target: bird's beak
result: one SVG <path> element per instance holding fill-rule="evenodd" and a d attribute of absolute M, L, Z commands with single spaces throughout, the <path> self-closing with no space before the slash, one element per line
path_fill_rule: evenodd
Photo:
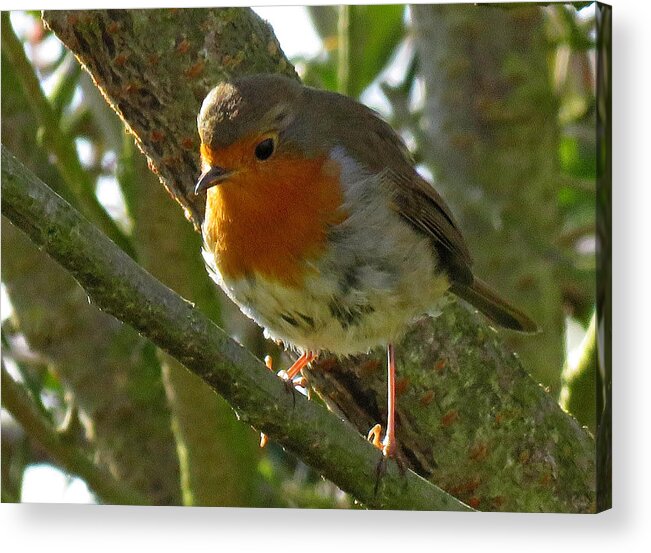
<path fill-rule="evenodd" d="M 196 195 L 214 186 L 219 184 L 228 178 L 232 173 L 232 171 L 228 171 L 221 167 L 215 166 L 211 166 L 201 174 L 195 186 L 194 193 Z"/>

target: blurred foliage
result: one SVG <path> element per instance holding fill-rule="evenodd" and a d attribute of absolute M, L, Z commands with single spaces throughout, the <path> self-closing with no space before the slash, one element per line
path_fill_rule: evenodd
<path fill-rule="evenodd" d="M 567 178 L 559 185 L 558 200 L 563 216 L 562 253 L 566 262 L 568 278 L 565 289 L 566 311 L 587 329 L 594 309 L 596 272 L 595 258 L 596 220 L 596 106 L 595 27 L 594 10 L 589 8 L 579 14 L 576 7 L 567 5 L 556 5 L 546 9 L 552 56 L 551 74 L 560 103 L 559 116 L 561 135 L 558 154 L 563 175 Z"/>
<path fill-rule="evenodd" d="M 31 66 L 15 68 L 2 53 L 2 142 L 14 151 L 29 151 L 48 183 L 73 204 L 87 206 L 86 215 L 113 232 L 135 253 L 133 228 L 137 227 L 134 157 L 141 155 L 78 63 L 43 26 L 36 12 L 24 12 L 12 17 Z M 545 7 L 549 41 L 549 73 L 559 100 L 559 122 L 562 133 L 557 153 L 564 176 L 555 199 L 563 215 L 563 236 L 553 251 L 564 268 L 564 298 L 566 312 L 586 330 L 594 311 L 596 270 L 594 261 L 596 148 L 595 127 L 595 20 L 590 7 L 580 12 L 568 4 Z M 374 86 L 391 108 L 386 116 L 403 135 L 417 160 L 420 136 L 414 99 L 419 91 L 418 64 L 411 42 L 408 10 L 402 5 L 355 5 L 344 10 L 336 6 L 318 6 L 306 8 L 323 43 L 323 52 L 315 58 L 293 58 L 306 84 L 333 90 L 341 90 L 357 98 Z M 93 451 L 93 436 L 84 432 L 76 414 L 73 387 L 62 380 L 56 366 L 38 352 L 33 352 L 13 317 L 2 322 L 2 357 L 13 377 L 23 384 L 35 406 L 56 426 L 72 421 L 76 423 L 67 429 L 74 443 Z M 352 500 L 272 443 L 263 452 L 256 468 L 264 485 L 259 497 L 249 503 L 319 508 L 352 507 Z M 28 441 L 9 417 L 2 416 L 2 501 L 18 501 L 23 470 L 31 463 L 50 460 L 46 452 Z M 278 350 L 262 341 L 261 333 L 220 297 L 223 322 L 228 331 L 245 341 L 260 357 L 269 351 L 278 357 Z M 41 84 L 46 120 L 32 107 L 15 104 L 24 100 L 9 90 L 20 81 L 16 71 L 30 69 Z M 402 82 L 389 84 L 387 74 L 400 48 L 407 48 L 410 66 L 400 71 Z M 29 148 L 13 143 L 23 134 L 11 133 L 15 128 L 27 129 L 38 148 Z M 148 402 L 148 393 L 136 380 L 127 384 L 140 402 Z M 565 394 L 584 407 L 590 388 L 582 388 L 583 400 L 571 395 L 571 378 L 566 378 Z M 68 173 L 59 164 L 61 153 L 78 172 Z M 579 347 L 584 335 L 568 339 L 569 347 Z M 71 180 L 82 171 L 86 189 Z M 152 367 L 161 364 L 152 347 Z M 54 146 L 48 136 L 64 142 Z M 19 250 L 2 253 L 19 257 Z M 61 144 L 71 146 L 63 151 Z"/>
<path fill-rule="evenodd" d="M 306 83 L 323 88 L 340 91 L 357 98 L 378 76 L 387 65 L 405 36 L 405 29 L 403 25 L 405 6 L 401 5 L 348 5 L 347 26 L 340 25 L 340 6 L 311 6 L 307 8 L 324 46 L 325 59 L 309 60 L 302 60 L 306 65 L 306 71 L 303 77 Z M 340 56 L 337 51 L 342 43 L 347 43 L 347 82 L 343 89 L 338 80 Z"/>
<path fill-rule="evenodd" d="M 596 313 L 593 313 L 590 324 L 581 343 L 573 353 L 567 355 L 565 365 L 561 374 L 562 384 L 559 402 L 564 409 L 573 414 L 588 427 L 594 435 L 597 423 L 597 403 L 595 399 L 595 395 L 597 388 L 597 342 Z"/>

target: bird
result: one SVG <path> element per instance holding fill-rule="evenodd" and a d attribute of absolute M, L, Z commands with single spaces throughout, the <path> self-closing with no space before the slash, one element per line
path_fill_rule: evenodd
<path fill-rule="evenodd" d="M 380 346 L 387 349 L 387 421 L 384 439 L 380 423 L 371 429 L 368 437 L 387 459 L 397 455 L 395 408 L 396 369 L 395 344 L 414 320 L 434 311 L 444 295 L 453 293 L 485 315 L 494 325 L 526 333 L 537 332 L 537 325 L 473 274 L 470 253 L 453 214 L 433 185 L 420 175 L 403 140 L 377 112 L 345 95 L 303 85 L 298 80 L 275 74 L 257 74 L 220 81 L 205 97 L 197 118 L 200 147 L 201 172 L 194 189 L 195 195 L 206 194 L 205 214 L 202 224 L 203 256 L 211 277 L 242 312 L 263 328 L 266 336 L 294 349 L 301 356 L 282 376 L 290 382 L 323 351 L 340 356 L 363 353 Z"/>

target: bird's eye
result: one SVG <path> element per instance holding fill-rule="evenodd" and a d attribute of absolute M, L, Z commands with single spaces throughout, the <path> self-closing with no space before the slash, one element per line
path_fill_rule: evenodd
<path fill-rule="evenodd" d="M 255 149 L 255 155 L 257 159 L 262 161 L 266 160 L 273 154 L 275 146 L 273 138 L 268 138 L 258 143 Z"/>

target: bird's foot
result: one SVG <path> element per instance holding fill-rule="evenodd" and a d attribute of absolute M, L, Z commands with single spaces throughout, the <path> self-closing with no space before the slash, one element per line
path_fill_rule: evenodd
<path fill-rule="evenodd" d="M 379 440 L 382 433 L 382 427 L 380 424 L 376 424 L 369 432 L 367 438 L 375 447 L 381 451 L 386 458 L 394 458 L 396 454 L 396 445 L 395 438 L 388 431 L 383 440 Z"/>
<path fill-rule="evenodd" d="M 301 374 L 302 369 L 310 363 L 316 356 L 310 352 L 306 352 L 299 357 L 289 369 L 278 371 L 277 376 L 287 383 L 291 383 L 295 387 L 306 387 L 307 381 Z M 273 362 L 271 356 L 265 356 L 265 363 L 268 368 L 273 371 Z"/>
<path fill-rule="evenodd" d="M 302 369 L 306 367 L 311 361 L 315 359 L 316 355 L 311 352 L 307 351 L 300 356 L 292 365 L 289 369 L 279 371 L 277 374 L 286 384 L 287 389 L 293 393 L 296 387 L 306 387 L 307 381 L 301 374 Z"/>
<path fill-rule="evenodd" d="M 377 495 L 380 483 L 387 470 L 387 464 L 389 459 L 394 460 L 397 464 L 399 469 L 404 475 L 405 467 L 403 460 L 397 452 L 397 446 L 395 436 L 388 431 L 383 440 L 379 440 L 382 433 L 382 425 L 376 424 L 369 432 L 367 438 L 376 448 L 382 452 L 381 456 L 376 467 L 376 477 L 374 489 L 374 494 Z"/>
<path fill-rule="evenodd" d="M 290 386 L 294 388 L 301 387 L 305 387 L 307 384 L 307 379 L 301 375 L 296 376 L 298 377 L 290 378 L 287 370 L 281 370 L 277 372 L 277 376 L 285 382 L 288 387 L 288 392 Z"/>

